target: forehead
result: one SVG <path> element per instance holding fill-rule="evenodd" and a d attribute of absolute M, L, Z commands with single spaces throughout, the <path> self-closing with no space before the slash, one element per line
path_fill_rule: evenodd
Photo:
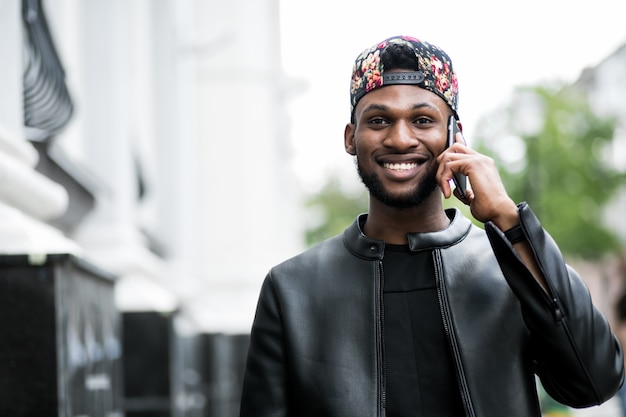
<path fill-rule="evenodd" d="M 373 107 L 383 106 L 391 110 L 403 110 L 412 109 L 417 107 L 424 108 L 428 108 L 445 115 L 451 111 L 446 103 L 442 98 L 435 94 L 418 86 L 410 85 L 390 85 L 371 91 L 361 98 L 355 109 L 355 115 L 369 108 Z"/>

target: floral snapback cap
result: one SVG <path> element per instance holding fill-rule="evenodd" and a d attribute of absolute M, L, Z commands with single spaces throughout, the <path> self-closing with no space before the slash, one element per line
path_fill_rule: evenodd
<path fill-rule="evenodd" d="M 351 115 L 359 100 L 366 94 L 375 89 L 389 85 L 398 84 L 406 84 L 417 85 L 438 95 L 448 104 L 458 119 L 457 111 L 458 103 L 458 85 L 457 76 L 453 70 L 451 60 L 445 52 L 436 46 L 409 36 L 396 36 L 387 39 L 363 51 L 357 58 L 353 67 L 350 91 Z M 417 58 L 418 67 L 414 71 L 396 72 L 385 74 L 384 67 L 381 57 L 389 46 L 398 43 L 406 45 L 413 50 Z"/>

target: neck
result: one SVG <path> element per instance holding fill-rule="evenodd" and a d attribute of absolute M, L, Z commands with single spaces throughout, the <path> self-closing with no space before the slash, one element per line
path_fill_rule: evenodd
<path fill-rule="evenodd" d="M 436 232 L 444 229 L 449 225 L 450 221 L 445 213 L 440 193 L 433 192 L 429 198 L 415 207 L 404 209 L 395 208 L 387 206 L 370 196 L 369 212 L 366 223 L 364 227 L 364 231 L 367 236 L 373 239 L 382 240 L 390 244 L 405 244 L 408 242 L 407 237 L 407 233 L 426 232 Z"/>

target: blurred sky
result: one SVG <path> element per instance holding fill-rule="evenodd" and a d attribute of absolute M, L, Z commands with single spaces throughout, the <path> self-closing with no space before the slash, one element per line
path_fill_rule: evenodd
<path fill-rule="evenodd" d="M 567 0 L 531 0 L 511 2 L 499 0 L 391 1 L 318 0 L 310 2 L 280 0 L 283 66 L 288 75 L 307 83 L 309 87 L 291 101 L 290 112 L 292 119 L 291 133 L 295 152 L 294 170 L 307 190 L 314 190 L 326 174 L 338 170 L 348 183 L 357 182 L 352 160 L 343 150 L 343 129 L 349 118 L 349 83 L 353 61 L 362 50 L 388 37 L 396 35 L 411 35 L 441 47 L 450 55 L 459 79 L 459 113 L 469 144 L 478 120 L 502 104 L 515 87 L 553 80 L 575 81 L 584 68 L 596 65 L 626 42 L 625 2 L 616 0 L 598 0 L 586 2 Z"/>

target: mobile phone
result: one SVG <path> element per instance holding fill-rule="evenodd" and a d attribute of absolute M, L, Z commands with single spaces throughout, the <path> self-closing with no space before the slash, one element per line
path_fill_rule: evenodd
<path fill-rule="evenodd" d="M 466 176 L 461 173 L 453 173 L 453 179 L 457 192 L 459 196 L 462 200 L 466 200 L 467 197 L 466 192 L 467 184 L 467 180 Z M 456 133 L 460 132 L 455 116 L 450 116 L 448 120 L 448 126 L 447 133 L 448 131 L 447 144 L 446 149 L 453 145 L 456 141 L 455 139 Z"/>

